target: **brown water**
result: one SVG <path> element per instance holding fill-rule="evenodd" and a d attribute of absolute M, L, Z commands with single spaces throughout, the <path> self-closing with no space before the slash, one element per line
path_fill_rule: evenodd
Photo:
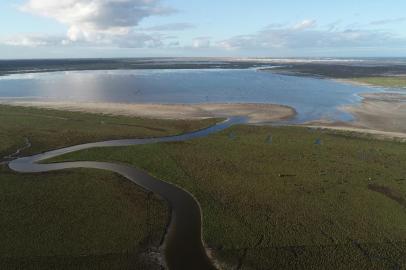
<path fill-rule="evenodd" d="M 207 136 L 211 134 L 226 129 L 232 125 L 246 122 L 246 119 L 241 117 L 234 117 L 226 121 L 203 130 L 176 136 L 157 138 L 125 140 L 118 140 L 99 142 L 79 145 L 51 151 L 33 156 L 16 159 L 10 162 L 9 166 L 12 170 L 23 173 L 35 173 L 77 168 L 88 168 L 106 170 L 120 174 L 131 181 L 147 190 L 151 191 L 165 199 L 169 203 L 172 212 L 171 219 L 164 242 L 165 259 L 168 267 L 173 270 L 195 270 L 216 269 L 206 252 L 202 238 L 202 218 L 200 206 L 194 197 L 186 191 L 176 186 L 152 177 L 148 173 L 127 165 L 122 165 L 111 163 L 86 161 L 45 164 L 39 164 L 39 162 L 65 154 L 87 149 L 98 147 L 113 147 L 137 145 L 157 143 L 183 141 Z"/>

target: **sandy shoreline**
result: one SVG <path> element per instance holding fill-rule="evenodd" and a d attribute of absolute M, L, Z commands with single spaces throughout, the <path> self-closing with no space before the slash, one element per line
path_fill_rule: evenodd
<path fill-rule="evenodd" d="M 355 116 L 355 121 L 351 122 L 339 122 L 317 121 L 306 123 L 306 126 L 339 130 L 351 131 L 370 134 L 378 137 L 406 139 L 406 95 L 398 93 L 368 93 L 366 94 L 362 94 L 363 100 L 361 104 L 344 106 L 341 109 L 350 113 Z"/>
<path fill-rule="evenodd" d="M 271 122 L 290 118 L 296 115 L 296 111 L 292 108 L 284 105 L 266 104 L 173 104 L 135 104 L 113 103 L 74 102 L 49 102 L 35 101 L 29 102 L 0 100 L 0 104 L 17 106 L 32 107 L 83 112 L 98 113 L 114 115 L 132 116 L 149 118 L 168 119 L 197 119 L 217 117 L 222 118 L 233 116 L 247 116 L 249 123 L 253 124 Z"/>
<path fill-rule="evenodd" d="M 296 115 L 296 111 L 292 108 L 284 105 L 268 104 L 183 104 L 144 104 L 110 103 L 78 102 L 18 101 L 0 100 L 0 104 L 51 109 L 118 115 L 142 117 L 147 118 L 170 119 L 198 119 L 215 117 L 222 118 L 233 116 L 246 116 L 250 124 L 259 124 L 270 123 L 290 118 Z M 325 129 L 342 130 L 368 134 L 381 138 L 395 138 L 406 140 L 406 95 L 398 93 L 369 93 L 362 95 L 363 100 L 360 104 L 344 106 L 341 109 L 354 115 L 356 120 L 351 122 L 334 122 L 321 120 L 304 123 L 303 125 L 309 127 Z"/>
<path fill-rule="evenodd" d="M 364 99 L 360 106 L 346 106 L 342 108 L 356 116 L 355 124 L 364 128 L 380 130 L 392 132 L 397 132 L 406 133 L 406 95 L 394 93 L 375 93 L 373 94 L 363 94 L 362 96 Z"/>

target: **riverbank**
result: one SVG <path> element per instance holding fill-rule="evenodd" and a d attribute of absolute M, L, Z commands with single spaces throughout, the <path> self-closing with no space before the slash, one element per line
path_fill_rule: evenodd
<path fill-rule="evenodd" d="M 179 142 L 206 137 L 212 133 L 216 133 L 233 125 L 245 123 L 245 119 L 240 117 L 235 117 L 227 120 L 205 129 L 176 136 L 128 140 L 113 140 L 77 145 L 48 152 L 37 155 L 14 160 L 9 163 L 9 168 L 16 172 L 23 173 L 53 172 L 63 170 L 84 168 L 104 170 L 113 172 L 124 177 L 145 190 L 167 201 L 171 209 L 171 216 L 169 224 L 166 231 L 165 240 L 162 245 L 165 256 L 165 262 L 169 269 L 184 270 L 194 269 L 199 270 L 215 270 L 216 268 L 211 261 L 206 252 L 202 241 L 201 224 L 201 213 L 199 204 L 193 196 L 185 190 L 149 175 L 145 172 L 134 167 L 128 166 L 121 164 L 89 162 L 78 162 L 43 164 L 45 160 L 56 158 L 61 155 L 76 152 L 80 150 L 108 147 L 109 148 L 126 146 L 155 144 L 167 142 Z"/>
<path fill-rule="evenodd" d="M 206 118 L 208 119 L 184 120 L 153 119 L 125 116 L 119 116 L 100 114 L 28 107 L 3 105 L 0 104 L 0 139 L 2 143 L 0 145 L 0 161 L 5 157 L 9 156 L 26 145 L 26 139 L 30 142 L 30 147 L 19 152 L 19 155 L 29 155 L 53 149 L 67 147 L 67 146 L 103 140 L 134 138 L 160 137 L 165 136 L 174 135 L 204 128 L 217 123 L 221 119 Z"/>
<path fill-rule="evenodd" d="M 213 118 L 225 118 L 233 116 L 243 116 L 248 118 L 248 122 L 253 124 L 271 122 L 287 119 L 296 115 L 295 109 L 287 106 L 271 104 L 259 104 L 255 103 L 247 104 L 158 104 L 101 103 L 69 102 L 45 102 L 35 101 L 29 102 L 0 100 L 0 103 L 16 106 L 41 108 L 62 110 L 78 112 L 97 113 L 120 116 L 126 116 L 159 119 L 168 119 L 195 120 Z"/>
<path fill-rule="evenodd" d="M 46 173 L 22 174 L 12 172 L 7 165 L 12 159 L 83 143 L 114 139 L 159 137 L 179 134 L 202 129 L 214 124 L 221 119 L 181 120 L 167 120 L 147 119 L 123 116 L 115 116 L 34 108 L 0 105 L 0 212 L 4 214 L 0 221 L 0 233 L 2 237 L 0 248 L 0 269 L 84 269 L 111 270 L 134 269 L 160 269 L 164 261 L 160 248 L 170 214 L 167 204 L 159 197 L 151 193 L 115 174 L 99 170 L 80 169 Z"/>
<path fill-rule="evenodd" d="M 239 125 L 210 136 L 185 142 L 152 144 L 127 147 L 89 149 L 59 157 L 51 162 L 87 160 L 130 164 L 146 171 L 158 178 L 174 184 L 190 192 L 200 203 L 203 213 L 203 240 L 223 269 L 324 269 L 328 268 L 345 269 L 402 269 L 406 266 L 405 255 L 406 216 L 404 210 L 404 175 L 405 143 L 359 137 L 347 132 L 314 130 L 302 127 L 278 127 Z"/>

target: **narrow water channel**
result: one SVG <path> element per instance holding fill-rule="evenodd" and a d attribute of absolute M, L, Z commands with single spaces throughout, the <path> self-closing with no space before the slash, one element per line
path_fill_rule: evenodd
<path fill-rule="evenodd" d="M 51 151 L 32 156 L 17 159 L 10 162 L 9 167 L 16 172 L 25 173 L 34 173 L 55 171 L 59 170 L 77 168 L 86 168 L 106 170 L 120 174 L 136 184 L 147 190 L 151 191 L 165 199 L 171 207 L 171 219 L 164 242 L 164 248 L 166 263 L 170 270 L 195 270 L 216 269 L 206 252 L 202 238 L 202 215 L 199 203 L 196 200 L 190 193 L 176 186 L 155 178 L 142 171 L 130 166 L 111 163 L 86 161 L 45 164 L 40 164 L 40 162 L 45 160 L 76 151 L 98 147 L 113 147 L 184 141 L 207 136 L 210 134 L 223 130 L 235 124 L 245 123 L 246 119 L 242 117 L 233 117 L 223 122 L 202 130 L 197 131 L 176 136 L 158 138 L 117 140 L 107 141 L 78 145 Z"/>

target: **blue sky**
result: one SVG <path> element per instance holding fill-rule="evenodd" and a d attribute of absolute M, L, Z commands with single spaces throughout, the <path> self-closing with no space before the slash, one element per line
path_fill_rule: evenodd
<path fill-rule="evenodd" d="M 188 56 L 285 57 L 328 56 L 332 57 L 381 56 L 405 57 L 406 51 L 406 1 L 400 0 L 373 1 L 359 0 L 324 1 L 316 0 L 301 1 L 297 0 L 253 0 L 249 1 L 237 0 L 210 1 L 194 0 L 49 0 L 2 0 L 0 4 L 0 58 L 50 58 L 73 57 L 127 57 L 150 56 Z"/>

